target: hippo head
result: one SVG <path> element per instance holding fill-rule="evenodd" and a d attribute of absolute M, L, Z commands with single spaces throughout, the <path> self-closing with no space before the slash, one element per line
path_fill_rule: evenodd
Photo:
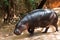
<path fill-rule="evenodd" d="M 14 32 L 14 34 L 19 35 L 27 28 L 27 25 L 22 23 L 23 22 L 18 22 L 15 27 Z"/>

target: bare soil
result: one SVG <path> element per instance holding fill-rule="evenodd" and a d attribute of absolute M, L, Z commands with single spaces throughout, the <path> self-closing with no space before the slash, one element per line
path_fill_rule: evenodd
<path fill-rule="evenodd" d="M 50 27 L 47 33 L 43 33 L 41 32 L 45 30 L 43 29 L 42 31 L 42 28 L 36 29 L 35 30 L 34 35 L 30 36 L 28 32 L 27 31 L 26 29 L 22 34 L 23 35 L 18 35 L 18 36 L 13 33 L 15 25 L 16 24 L 6 24 L 2 22 L 2 19 L 0 19 L 0 40 L 60 40 L 60 24 L 60 20 L 59 18 L 58 25 L 58 29 L 59 31 L 57 32 L 55 32 L 55 28 L 52 26 Z"/>

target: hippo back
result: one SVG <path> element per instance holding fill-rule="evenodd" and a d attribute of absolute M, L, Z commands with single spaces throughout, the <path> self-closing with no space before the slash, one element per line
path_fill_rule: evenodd
<path fill-rule="evenodd" d="M 26 23 L 26 22 L 29 22 L 29 25 L 32 25 L 33 24 L 35 26 L 39 25 L 39 26 L 43 24 L 44 26 L 46 22 L 48 22 L 51 21 L 51 18 L 49 17 L 54 14 L 54 11 L 49 9 L 37 9 L 37 10 L 32 11 L 28 13 L 22 20 L 22 23 Z M 45 21 L 47 21 L 45 22 Z M 23 21 L 24 21 L 24 22 Z M 45 23 L 44 22 L 45 22 Z M 48 24 L 48 23 L 47 24 Z"/>
<path fill-rule="evenodd" d="M 36 20 L 40 20 L 42 18 L 44 19 L 44 18 L 49 18 L 53 11 L 48 9 L 37 9 L 37 10 L 35 10 L 29 13 L 28 13 L 28 15 L 25 17 L 28 18 L 28 20 L 33 20 L 34 21 L 35 20 L 36 21 Z M 43 17 L 45 17 L 43 18 Z"/>

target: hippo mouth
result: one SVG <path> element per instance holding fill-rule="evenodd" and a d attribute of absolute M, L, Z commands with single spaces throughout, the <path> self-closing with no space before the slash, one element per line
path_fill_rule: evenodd
<path fill-rule="evenodd" d="M 14 32 L 15 35 L 20 35 L 20 33 L 16 33 Z"/>
<path fill-rule="evenodd" d="M 16 29 L 15 31 L 14 29 L 14 34 L 17 35 L 21 35 L 21 34 L 20 30 Z"/>

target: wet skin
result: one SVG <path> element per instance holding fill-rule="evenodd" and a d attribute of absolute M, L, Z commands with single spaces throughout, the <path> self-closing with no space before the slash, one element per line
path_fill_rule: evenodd
<path fill-rule="evenodd" d="M 49 25 L 53 25 L 56 29 L 56 31 L 58 31 L 57 20 L 58 22 L 58 17 L 56 13 L 52 10 L 48 9 L 37 9 L 35 10 L 34 10 L 28 13 L 25 17 L 18 21 L 16 25 L 14 30 L 14 34 L 19 35 L 25 30 L 29 30 L 27 31 L 31 34 L 35 33 L 34 32 L 34 30 L 37 26 L 38 29 L 40 27 L 45 28 L 47 29 L 43 32 L 46 33 L 49 28 Z"/>

